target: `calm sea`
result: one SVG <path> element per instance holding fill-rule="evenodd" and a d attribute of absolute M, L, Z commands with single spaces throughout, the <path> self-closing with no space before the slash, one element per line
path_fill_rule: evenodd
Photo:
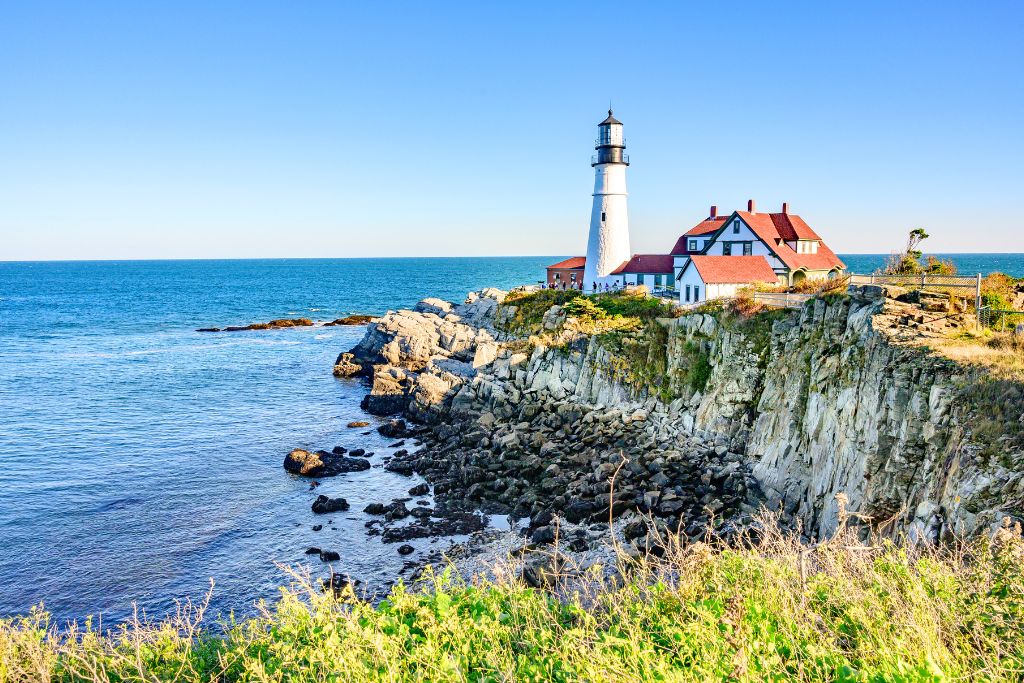
<path fill-rule="evenodd" d="M 321 328 L 214 334 L 197 333 L 194 329 L 300 316 L 326 320 L 352 313 L 381 313 L 432 296 L 460 300 L 469 289 L 536 282 L 555 257 L 517 258 L 82 262 L 0 263 L 0 547 L 0 615 L 20 613 L 41 602 L 61 620 L 102 612 L 108 622 L 126 617 L 133 601 L 152 615 L 172 610 L 174 599 L 201 597 L 214 579 L 214 608 L 247 613 L 258 598 L 272 598 L 285 578 L 276 563 L 305 566 L 322 575 L 324 567 L 303 554 L 310 545 L 336 550 L 343 556 L 336 568 L 373 584 L 393 578 L 404 563 L 393 547 L 365 534 L 363 506 L 402 495 L 414 482 L 378 469 L 325 480 L 318 492 L 347 497 L 353 508 L 314 533 L 309 483 L 286 475 L 280 464 L 291 448 L 359 447 L 385 454 L 388 441 L 345 427 L 350 420 L 369 419 L 357 406 L 365 389 L 356 381 L 333 379 L 330 370 L 335 356 L 359 340 L 363 328 Z M 1023 255 L 953 255 L 963 272 L 1002 270 L 1024 277 Z M 855 270 L 873 270 L 885 256 L 846 256 Z M 418 553 L 429 549 L 430 541 L 419 541 Z"/>

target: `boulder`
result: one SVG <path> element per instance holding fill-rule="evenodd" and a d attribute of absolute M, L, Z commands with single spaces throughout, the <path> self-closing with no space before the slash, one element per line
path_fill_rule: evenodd
<path fill-rule="evenodd" d="M 345 498 L 330 498 L 325 495 L 319 495 L 313 503 L 311 507 L 312 511 L 317 514 L 325 514 L 334 512 L 345 511 L 349 509 L 349 504 Z"/>
<path fill-rule="evenodd" d="M 294 449 L 286 455 L 284 462 L 284 468 L 291 473 L 306 477 L 327 477 L 355 471 L 363 471 L 370 468 L 370 464 L 366 460 L 323 451 L 310 452 L 303 449 Z"/>
<path fill-rule="evenodd" d="M 337 551 L 324 550 L 320 550 L 319 557 L 322 562 L 331 562 L 340 560 L 340 555 Z"/>
<path fill-rule="evenodd" d="M 344 352 L 339 355 L 333 368 L 333 374 L 338 377 L 350 377 L 364 373 L 364 367 L 357 361 L 352 353 Z"/>
<path fill-rule="evenodd" d="M 378 427 L 377 431 L 383 436 L 390 438 L 406 438 L 412 434 L 404 420 L 398 419 L 391 419 Z"/>

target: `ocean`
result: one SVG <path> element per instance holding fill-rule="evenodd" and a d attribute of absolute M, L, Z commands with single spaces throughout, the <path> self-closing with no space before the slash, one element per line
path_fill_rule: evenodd
<path fill-rule="evenodd" d="M 330 375 L 334 358 L 359 340 L 363 327 L 304 328 L 228 333 L 198 333 L 196 328 L 246 324 L 283 317 L 308 317 L 324 321 L 354 313 L 379 314 L 433 296 L 455 300 L 482 286 L 510 287 L 541 280 L 544 266 L 561 257 L 449 258 L 196 261 L 0 262 L 0 572 L 0 616 L 23 613 L 41 602 L 60 621 L 99 613 L 107 624 L 129 617 L 134 605 L 154 617 L 174 610 L 174 600 L 202 598 L 213 582 L 211 609 L 245 615 L 287 581 L 282 564 L 323 576 L 328 568 L 303 553 L 311 545 L 340 552 L 334 568 L 378 587 L 395 578 L 407 559 L 365 532 L 363 506 L 401 496 L 417 481 L 379 468 L 325 480 L 317 491 L 282 470 L 283 456 L 293 448 L 361 447 L 376 453 L 375 465 L 391 444 L 371 429 L 380 421 L 359 410 L 365 387 L 357 380 L 339 380 Z M 1024 277 L 1024 255 L 951 255 L 963 272 L 1002 271 Z M 325 518 L 311 514 L 310 503 L 317 493 L 345 496 L 352 510 Z M 886 257 L 860 255 L 843 257 L 856 271 L 873 271 Z M 446 541 L 414 541 L 418 557 Z M 353 420 L 368 420 L 370 429 L 347 429 Z"/>

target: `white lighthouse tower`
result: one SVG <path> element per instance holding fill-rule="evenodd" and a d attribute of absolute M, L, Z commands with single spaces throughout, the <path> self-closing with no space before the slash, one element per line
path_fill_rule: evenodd
<path fill-rule="evenodd" d="M 599 124 L 599 136 L 596 146 L 597 153 L 592 159 L 592 165 L 595 169 L 595 185 L 583 284 L 584 288 L 590 290 L 595 282 L 600 286 L 606 283 L 613 284 L 617 278 L 622 285 L 622 276 L 614 276 L 610 274 L 631 257 L 627 211 L 626 168 L 630 164 L 624 150 L 623 124 L 614 118 L 610 108 L 607 118 Z"/>

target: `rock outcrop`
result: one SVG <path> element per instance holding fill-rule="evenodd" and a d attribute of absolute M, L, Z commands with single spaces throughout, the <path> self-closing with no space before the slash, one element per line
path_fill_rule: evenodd
<path fill-rule="evenodd" d="M 367 407 L 434 425 L 421 452 L 395 455 L 388 468 L 422 473 L 434 486 L 435 495 L 494 509 L 536 515 L 550 510 L 572 520 L 596 520 L 631 508 L 651 515 L 659 524 L 679 525 L 695 536 L 726 519 L 742 522 L 756 505 L 765 504 L 814 537 L 831 533 L 839 522 L 838 495 L 865 529 L 934 540 L 991 528 L 1005 516 L 1024 516 L 1024 455 L 1017 437 L 979 427 L 986 419 L 982 372 L 937 356 L 907 340 L 908 336 L 944 334 L 936 325 L 957 324 L 956 315 L 921 317 L 873 287 L 810 301 L 799 310 L 757 315 L 745 322 L 711 311 L 662 320 L 652 354 L 660 354 L 660 385 L 640 381 L 618 353 L 598 337 L 559 337 L 551 349 L 539 338 L 517 339 L 499 331 L 507 311 L 500 292 L 473 295 L 462 305 L 427 299 L 411 311 L 391 313 L 370 326 L 359 346 L 339 358 L 339 364 L 372 378 Z M 566 315 L 555 306 L 544 317 L 544 330 L 561 329 Z M 1021 431 L 1019 404 L 1006 429 Z M 615 469 L 622 487 L 614 497 L 609 485 Z M 1003 394 L 1021 397 L 1019 385 Z"/>

